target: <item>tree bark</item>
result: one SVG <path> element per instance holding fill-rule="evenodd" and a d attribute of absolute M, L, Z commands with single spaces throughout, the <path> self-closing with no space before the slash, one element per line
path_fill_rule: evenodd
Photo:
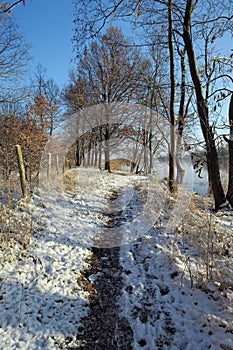
<path fill-rule="evenodd" d="M 220 174 L 218 158 L 214 135 L 212 128 L 209 124 L 208 110 L 207 103 L 204 97 L 199 74 L 197 67 L 196 60 L 191 34 L 191 17 L 193 9 L 193 5 L 192 0 L 187 0 L 186 4 L 186 8 L 184 21 L 183 28 L 183 38 L 187 52 L 190 71 L 195 91 L 197 103 L 197 109 L 202 131 L 204 138 L 206 146 L 207 156 L 207 162 L 209 177 L 212 187 L 215 203 L 215 209 L 217 210 L 226 202 L 226 198 L 223 189 L 221 181 Z"/>
<path fill-rule="evenodd" d="M 105 101 L 106 105 L 106 114 L 105 118 L 106 123 L 105 128 L 105 137 L 104 144 L 105 150 L 104 148 L 105 156 L 105 165 L 104 169 L 108 171 L 109 172 L 111 171 L 110 166 L 110 118 L 109 103 L 110 99 L 109 96 L 109 92 L 107 89 Z"/>
<path fill-rule="evenodd" d="M 228 185 L 227 198 L 232 207 L 233 207 L 233 94 L 232 92 L 229 108 L 229 119 L 230 133 L 230 137 L 228 141 L 225 137 L 225 139 L 228 143 L 229 153 L 229 168 L 228 172 L 229 176 L 228 181 Z"/>
<path fill-rule="evenodd" d="M 105 137 L 105 142 L 104 144 L 105 148 L 104 152 L 105 150 L 105 168 L 103 168 L 109 172 L 110 172 L 110 127 L 109 122 L 108 120 L 106 124 Z"/>
<path fill-rule="evenodd" d="M 80 148 L 80 142 L 77 138 L 76 145 L 76 165 L 78 168 L 81 164 Z"/>
<path fill-rule="evenodd" d="M 173 33 L 172 12 L 172 0 L 169 0 L 168 5 L 168 18 L 169 22 L 168 39 L 169 44 L 170 64 L 170 81 L 171 85 L 170 98 L 170 138 L 169 161 L 169 188 L 170 192 L 175 192 L 176 190 L 175 175 L 175 123 L 176 125 L 175 118 L 174 106 L 175 96 L 175 75 L 174 56 L 174 52 L 172 40 Z"/>
<path fill-rule="evenodd" d="M 177 137 L 176 154 L 177 177 L 176 180 L 177 184 L 182 184 L 185 171 L 185 170 L 182 163 L 183 145 L 183 133 L 185 121 L 185 114 L 184 110 L 185 98 L 186 73 L 185 56 L 186 51 L 185 50 L 179 54 L 181 54 L 181 94 L 179 110 L 178 123 Z"/>

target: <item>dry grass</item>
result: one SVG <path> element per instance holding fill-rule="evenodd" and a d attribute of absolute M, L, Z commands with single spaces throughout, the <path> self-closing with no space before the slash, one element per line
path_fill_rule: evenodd
<path fill-rule="evenodd" d="M 62 187 L 64 191 L 70 191 L 75 193 L 76 191 L 77 193 L 77 171 L 73 170 L 75 169 L 69 169 L 71 170 L 66 170 L 64 174 L 63 173 L 62 182 Z"/>
<path fill-rule="evenodd" d="M 29 207 L 27 202 L 29 199 L 21 200 L 21 194 L 20 183 L 18 179 L 10 179 L 7 181 L 0 181 L 0 189 L 1 193 L 0 200 L 0 249 L 6 249 L 18 244 L 22 245 L 24 249 L 29 245 L 30 241 L 30 236 L 32 229 L 32 219 L 29 211 Z"/>
<path fill-rule="evenodd" d="M 10 208 L 8 205 L 1 204 L 0 207 L 0 246 L 2 250 L 8 248 L 16 243 L 18 243 L 24 247 L 22 248 L 27 248 L 30 242 L 30 236 L 32 229 L 32 220 L 30 214 L 24 211 L 20 212 Z"/>
<path fill-rule="evenodd" d="M 190 204 L 190 206 L 181 224 L 177 229 L 177 240 L 179 241 L 181 249 L 185 254 L 186 258 L 190 265 L 192 277 L 197 283 L 210 280 L 218 282 L 222 289 L 230 288 L 229 287 L 233 289 L 233 215 L 232 211 L 221 211 L 215 215 L 211 210 L 213 204 L 211 199 L 207 197 L 202 197 L 196 194 L 193 194 Z M 192 249 L 187 249 L 189 245 Z"/>

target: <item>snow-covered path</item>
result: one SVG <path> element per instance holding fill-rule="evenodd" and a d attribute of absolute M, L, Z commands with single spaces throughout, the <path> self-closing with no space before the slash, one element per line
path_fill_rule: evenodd
<path fill-rule="evenodd" d="M 85 271 L 85 276 L 91 284 L 90 303 L 90 308 L 87 316 L 82 319 L 83 327 L 77 334 L 77 338 L 84 350 L 90 350 L 94 349 L 99 350 L 104 349 L 113 350 L 117 349 L 121 350 L 128 349 L 132 349 L 133 333 L 127 319 L 120 316 L 120 305 L 118 305 L 118 299 L 122 292 L 123 287 L 122 270 L 119 264 L 119 247 L 112 248 L 93 248 L 93 256 L 94 260 L 91 269 Z"/>
<path fill-rule="evenodd" d="M 104 214 L 107 218 L 105 227 L 97 234 L 94 240 L 95 247 L 92 247 L 92 261 L 89 268 L 84 273 L 86 279 L 89 283 L 90 293 L 90 309 L 87 316 L 82 319 L 83 327 L 76 337 L 85 350 L 90 350 L 94 349 L 101 350 L 105 348 L 109 350 L 116 350 L 133 349 L 133 331 L 126 317 L 121 315 L 121 305 L 117 302 L 121 296 L 124 289 L 124 281 L 122 273 L 122 268 L 120 259 L 121 243 L 124 239 L 125 225 L 131 223 L 138 216 L 142 209 L 142 203 L 138 197 L 138 186 L 130 186 L 116 192 L 111 196 L 109 205 Z M 125 201 L 126 197 L 129 200 Z"/>
<path fill-rule="evenodd" d="M 105 173 L 95 176 L 96 184 L 84 193 L 80 191 L 59 193 L 55 196 L 41 200 L 40 194 L 34 195 L 34 203 L 27 204 L 19 203 L 19 216 L 26 211 L 32 216 L 35 223 L 30 243 L 26 250 L 19 245 L 13 243 L 6 249 L 0 251 L 0 350 L 36 350 L 75 349 L 162 350 L 172 349 L 177 350 L 233 350 L 233 292 L 230 286 L 222 291 L 218 281 L 198 283 L 194 272 L 198 261 L 193 250 L 179 233 L 167 229 L 161 224 L 162 219 L 167 220 L 165 212 L 160 222 L 150 227 L 146 224 L 140 234 L 130 235 L 130 230 L 134 233 L 142 228 L 143 219 L 135 209 L 134 188 L 145 180 L 141 177 L 132 176 L 110 175 Z M 108 230 L 124 236 L 120 247 L 106 246 Z M 95 343 L 88 343 L 89 322 L 92 316 L 96 326 Z M 103 310 L 99 331 L 94 318 L 101 313 L 101 306 Z M 232 233 L 232 221 L 230 217 L 226 220 L 228 233 Z M 226 265 L 231 269 L 233 260 L 231 251 Z M 112 194 L 116 195 L 109 206 L 109 200 Z M 103 297 L 97 299 L 101 291 L 105 290 Z M 189 260 L 189 252 L 193 254 L 193 261 Z M 102 344 L 99 337 L 104 330 Z M 101 305 L 105 297 L 108 304 Z M 101 243 L 101 232 L 105 234 Z M 119 206 L 125 207 L 119 212 Z M 131 225 L 126 222 L 130 218 Z M 136 219 L 132 226 L 132 218 Z M 108 327 L 110 320 L 112 325 Z"/>

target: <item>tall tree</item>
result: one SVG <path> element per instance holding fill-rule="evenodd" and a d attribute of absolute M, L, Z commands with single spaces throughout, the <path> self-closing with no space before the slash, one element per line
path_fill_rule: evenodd
<path fill-rule="evenodd" d="M 50 135 L 54 134 L 53 133 L 55 122 L 57 121 L 59 110 L 61 104 L 60 97 L 60 92 L 59 88 L 52 78 L 46 78 L 46 69 L 42 65 L 38 65 L 34 78 L 32 81 L 32 94 L 33 100 L 30 105 L 39 118 L 40 115 L 41 123 L 43 122 L 46 132 Z"/>
<path fill-rule="evenodd" d="M 0 103 L 5 102 L 10 102 L 19 100 L 21 96 L 25 94 L 25 89 L 22 88 L 22 77 L 25 72 L 25 68 L 28 62 L 29 58 L 28 52 L 29 46 L 25 42 L 23 36 L 19 32 L 17 25 L 12 17 L 7 16 L 3 18 L 0 27 Z"/>
<path fill-rule="evenodd" d="M 229 162 L 228 179 L 228 183 L 227 198 L 229 201 L 233 209 L 233 94 L 232 92 L 229 107 L 229 125 L 230 133 L 229 138 L 228 138 L 224 136 L 225 141 L 228 143 L 229 155 Z"/>
<path fill-rule="evenodd" d="M 120 29 L 111 26 L 104 35 L 98 40 L 93 41 L 90 46 L 79 59 L 77 73 L 72 72 L 72 82 L 65 92 L 66 99 L 68 100 L 69 105 L 75 108 L 85 107 L 101 103 L 103 106 L 102 120 L 97 123 L 104 125 L 104 132 L 105 169 L 110 171 L 110 143 L 111 133 L 116 131 L 111 127 L 112 123 L 112 116 L 115 103 L 121 103 L 135 100 L 144 63 L 138 51 L 130 46 L 128 41 L 124 37 Z M 120 117 L 117 124 L 122 123 L 124 118 L 120 120 Z"/>
<path fill-rule="evenodd" d="M 170 8 L 172 2 L 173 26 L 173 32 L 180 36 L 178 45 L 185 46 L 189 68 L 188 81 L 191 76 L 191 81 L 194 88 L 196 100 L 196 105 L 193 110 L 198 116 L 206 148 L 207 162 L 209 178 L 213 191 L 216 210 L 224 204 L 226 199 L 221 182 L 216 141 L 216 125 L 214 120 L 216 100 L 219 104 L 221 98 L 218 94 L 224 98 L 226 94 L 228 87 L 233 81 L 231 76 L 232 64 L 232 55 L 216 54 L 214 47 L 215 42 L 219 43 L 222 38 L 228 33 L 232 34 L 233 26 L 233 3 L 229 0 L 224 0 L 220 3 L 212 0 L 185 0 L 161 1 L 137 0 L 130 2 L 125 0 L 111 1 L 105 3 L 100 0 L 94 1 L 90 0 L 88 5 L 92 12 L 84 11 L 82 21 L 76 21 L 76 33 L 82 33 L 80 40 L 84 38 L 90 37 L 101 30 L 110 20 L 123 19 L 131 19 L 137 27 L 140 27 L 139 33 L 143 33 L 143 40 L 142 44 L 145 44 L 145 34 L 148 32 L 154 32 L 160 30 L 160 33 L 169 32 L 170 27 L 165 28 L 164 24 L 165 20 L 164 13 Z M 180 119 L 179 127 L 182 131 L 182 119 Z M 76 20 L 80 17 L 81 12 L 77 12 Z M 79 10 L 80 0 L 76 5 Z M 167 48 L 169 48 L 169 42 L 167 41 Z M 85 4 L 81 1 L 81 2 L 85 9 Z"/>
<path fill-rule="evenodd" d="M 11 114 L 6 116 L 1 120 L 0 141 L 0 166 L 4 172 L 6 177 L 10 177 L 9 176 L 12 170 L 16 169 L 17 165 L 15 150 L 15 145 L 18 144 L 22 147 L 23 155 L 25 163 L 27 179 L 31 181 L 33 177 L 39 169 L 40 160 L 43 148 L 44 148 L 47 138 L 42 127 L 37 123 L 36 123 L 34 118 L 29 114 L 21 115 L 20 118 L 16 115 Z"/>
<path fill-rule="evenodd" d="M 197 61 L 193 43 L 192 28 L 192 16 L 198 2 L 191 0 L 187 0 L 186 5 L 184 18 L 183 25 L 183 34 L 182 34 L 186 49 L 189 63 L 190 72 L 194 86 L 196 96 L 197 108 L 199 118 L 202 131 L 206 146 L 208 171 L 211 184 L 214 196 L 215 204 L 215 208 L 218 209 L 226 202 L 226 198 L 224 192 L 221 181 L 217 150 L 216 145 L 214 131 L 210 121 L 208 103 L 206 99 L 203 91 L 201 77 L 197 65 Z"/>
<path fill-rule="evenodd" d="M 176 192 L 175 175 L 175 152 L 176 154 L 175 145 L 176 145 L 175 138 L 176 140 L 175 133 L 176 121 L 174 108 L 175 102 L 175 67 L 174 58 L 173 35 L 173 11 L 172 0 L 168 0 L 168 42 L 170 62 L 170 82 L 171 86 L 170 91 L 170 139 L 169 162 L 169 186 L 170 192 Z"/>
<path fill-rule="evenodd" d="M 81 22 L 82 32 L 86 38 L 94 33 L 98 33 L 106 23 L 117 18 L 131 18 L 132 23 L 135 18 L 135 25 L 143 28 L 143 34 L 139 31 L 141 37 L 143 36 L 145 46 L 149 45 L 150 47 L 154 46 L 155 31 L 154 29 L 156 25 L 156 31 L 159 31 L 160 41 L 161 47 L 165 47 L 168 53 L 162 58 L 170 57 L 170 81 L 169 88 L 167 85 L 167 91 L 170 91 L 169 111 L 166 113 L 169 118 L 170 124 L 170 142 L 168 143 L 169 147 L 169 187 L 171 192 L 174 192 L 176 188 L 175 175 L 175 151 L 176 139 L 175 134 L 176 122 L 174 106 L 175 108 L 175 67 L 173 41 L 173 22 L 172 17 L 173 13 L 172 2 L 171 0 L 167 2 L 163 1 L 156 1 L 152 3 L 146 0 L 129 2 L 120 0 L 118 1 L 111 1 L 110 4 L 104 4 L 99 1 L 96 2 L 95 7 L 92 3 L 95 15 L 92 19 L 87 16 L 85 22 Z M 152 132 L 148 139 L 149 146 L 150 148 Z M 166 23 L 169 29 L 167 33 L 166 32 L 164 23 Z M 147 43 L 145 41 L 145 32 L 147 35 Z M 77 10 L 77 18 L 79 18 L 79 12 Z M 79 11 L 79 6 L 77 4 L 77 8 Z M 152 31 L 151 35 L 147 34 Z M 160 90 L 160 96 L 162 97 Z M 165 108 L 164 101 L 163 104 Z"/>

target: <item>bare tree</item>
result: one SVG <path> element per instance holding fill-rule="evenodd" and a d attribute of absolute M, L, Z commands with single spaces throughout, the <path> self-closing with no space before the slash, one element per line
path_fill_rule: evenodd
<path fill-rule="evenodd" d="M 178 48 L 186 50 L 189 70 L 187 76 L 194 88 L 196 100 L 191 113 L 197 113 L 205 144 L 209 178 L 213 191 L 215 202 L 215 208 L 219 209 L 226 201 L 221 181 L 218 159 L 217 144 L 217 126 L 214 118 L 216 114 L 216 106 L 232 91 L 229 87 L 233 80 L 231 76 L 232 66 L 232 56 L 228 52 L 228 56 L 216 54 L 214 46 L 215 42 L 219 42 L 228 32 L 232 33 L 233 27 L 233 5 L 231 0 L 224 0 L 220 3 L 210 0 L 206 1 L 198 0 L 188 0 L 184 1 L 176 0 L 170 1 L 160 0 L 152 2 L 148 0 L 140 0 L 131 2 L 122 0 L 105 2 L 91 0 L 88 4 L 88 8 L 81 2 L 85 9 L 81 20 L 80 1 L 75 3 L 77 7 L 76 26 L 77 34 L 81 32 L 80 39 L 91 37 L 101 31 L 104 26 L 112 20 L 122 19 L 134 22 L 144 40 L 141 45 L 153 45 L 153 41 L 148 43 L 149 38 L 148 34 L 158 31 L 169 34 L 163 44 L 169 50 L 172 63 L 172 44 L 174 39 L 171 35 L 171 30 L 179 37 Z M 178 127 L 182 133 L 184 119 L 179 116 Z M 171 76 L 170 88 L 174 90 L 174 77 Z M 164 26 L 165 18 L 170 20 L 170 26 Z M 170 109 L 171 121 L 174 120 L 172 107 Z M 174 93 L 171 92 L 170 108 L 171 106 Z M 175 105 L 179 101 L 175 93 Z M 183 115 L 191 114 L 187 109 Z M 181 93 L 180 98 L 186 98 Z M 187 97 L 186 105 L 189 101 L 189 97 Z M 170 73 L 175 68 L 171 67 Z M 180 71 L 175 69 L 175 74 Z"/>
<path fill-rule="evenodd" d="M 59 88 L 52 78 L 46 78 L 46 69 L 42 65 L 38 65 L 34 78 L 32 81 L 32 97 L 33 101 L 29 105 L 33 106 L 34 112 L 41 116 L 41 123 L 43 119 L 43 121 L 46 131 L 49 135 L 53 135 L 54 126 L 58 118 L 59 111 L 61 103 L 60 92 Z"/>
<path fill-rule="evenodd" d="M 192 27 L 192 17 L 195 9 L 198 3 L 191 0 L 187 0 L 184 18 L 183 27 L 183 34 L 182 34 L 186 49 L 189 63 L 190 72 L 194 86 L 195 90 L 198 114 L 202 131 L 206 146 L 207 158 L 207 163 L 209 176 L 213 191 L 215 202 L 215 208 L 218 209 L 226 202 L 226 198 L 223 189 L 221 181 L 220 174 L 216 144 L 213 125 L 210 124 L 209 110 L 207 101 L 203 91 L 201 76 L 197 66 L 197 61 L 193 42 Z M 212 20 L 215 21 L 215 26 L 219 25 L 217 21 L 221 22 L 224 17 L 220 15 L 216 18 Z M 218 11 L 211 15 L 217 15 L 221 9 L 218 6 Z M 225 20 L 228 18 L 225 16 Z"/>
<path fill-rule="evenodd" d="M 76 108 L 85 107 L 101 103 L 103 107 L 102 122 L 104 129 L 103 133 L 104 137 L 103 147 L 105 155 L 105 169 L 110 171 L 110 139 L 113 132 L 115 132 L 115 128 L 112 128 L 112 117 L 115 103 L 127 102 L 135 100 L 144 62 L 137 50 L 131 47 L 119 29 L 115 27 L 110 27 L 104 35 L 98 40 L 93 41 L 80 58 L 78 62 L 78 70 L 76 74 L 76 79 L 74 79 L 75 73 L 72 74 L 72 82 L 65 92 L 65 98 L 69 101 L 69 105 Z M 123 118 L 119 123 L 123 123 Z"/>
<path fill-rule="evenodd" d="M 28 51 L 30 46 L 25 43 L 23 36 L 19 33 L 18 28 L 13 18 L 8 16 L 3 18 L 2 23 L 0 27 L 0 103 L 5 102 L 10 102 L 19 100 L 25 93 L 25 89 L 22 85 L 22 77 L 29 59 Z M 21 77 L 21 81 L 19 80 Z"/>
<path fill-rule="evenodd" d="M 168 115 L 171 125 L 170 132 L 169 155 L 169 187 L 171 192 L 176 191 L 175 172 L 175 147 L 176 143 L 175 130 L 176 122 L 174 106 L 175 102 L 175 68 L 174 59 L 173 36 L 173 30 L 172 15 L 173 13 L 172 4 L 171 0 L 167 3 L 162 1 L 152 3 L 148 1 L 134 1 L 130 3 L 126 1 L 112 1 L 106 5 L 97 0 L 96 5 L 92 4 L 95 16 L 91 19 L 87 14 L 85 21 L 80 22 L 76 21 L 77 24 L 81 22 L 82 32 L 86 38 L 100 32 L 104 25 L 111 20 L 115 20 L 120 18 L 129 19 L 133 22 L 136 17 L 136 24 L 143 28 L 143 33 L 147 32 L 148 39 L 153 40 L 147 44 L 151 47 L 154 47 L 155 30 L 150 36 L 150 28 L 154 28 L 158 23 L 157 29 L 163 38 L 161 47 L 165 47 L 168 52 L 166 56 L 170 59 L 170 84 L 169 88 L 170 94 L 169 111 Z M 80 18 L 79 6 L 77 3 L 77 19 Z M 152 137 L 151 131 L 148 141 L 151 146 Z M 151 159 L 150 164 L 150 170 L 152 167 L 152 152 L 150 152 Z M 166 36 L 166 25 L 163 24 L 167 22 L 168 31 Z M 78 24 L 75 28 L 78 29 Z M 145 46 L 147 45 L 144 41 Z"/>
<path fill-rule="evenodd" d="M 228 143 L 229 155 L 229 162 L 228 181 L 228 185 L 227 198 L 229 201 L 232 207 L 233 207 L 233 93 L 232 93 L 230 101 L 229 110 L 229 124 L 230 134 L 228 139 L 225 135 L 224 138 L 227 143 Z"/>
<path fill-rule="evenodd" d="M 170 91 L 170 139 L 169 162 L 169 186 L 170 192 L 176 192 L 175 175 L 175 151 L 176 153 L 175 146 L 175 129 L 176 121 L 174 108 L 175 100 L 175 67 L 174 58 L 173 35 L 173 15 L 172 0 L 168 0 L 168 42 L 170 62 L 170 82 L 171 86 Z"/>

